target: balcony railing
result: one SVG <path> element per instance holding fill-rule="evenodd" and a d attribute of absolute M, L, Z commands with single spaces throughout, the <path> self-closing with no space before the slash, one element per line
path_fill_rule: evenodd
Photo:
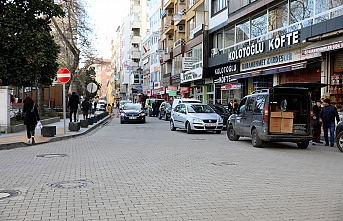
<path fill-rule="evenodd" d="M 168 29 L 170 27 L 174 25 L 174 20 L 172 19 L 170 20 L 168 20 L 164 25 L 164 31 Z"/>

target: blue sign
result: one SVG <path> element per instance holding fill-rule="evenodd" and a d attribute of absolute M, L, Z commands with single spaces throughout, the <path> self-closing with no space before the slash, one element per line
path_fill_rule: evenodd
<path fill-rule="evenodd" d="M 142 90 L 142 86 L 136 86 L 136 88 L 135 86 L 136 90 Z"/>

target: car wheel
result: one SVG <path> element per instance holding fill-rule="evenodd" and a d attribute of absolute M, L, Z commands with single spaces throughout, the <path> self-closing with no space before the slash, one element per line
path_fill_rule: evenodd
<path fill-rule="evenodd" d="M 235 131 L 233 127 L 234 126 L 229 126 L 227 130 L 227 135 L 228 139 L 232 141 L 236 141 L 238 140 L 240 136 L 236 135 Z"/>
<path fill-rule="evenodd" d="M 187 129 L 187 134 L 191 134 L 193 131 L 192 130 L 189 122 L 187 122 L 186 131 Z"/>
<path fill-rule="evenodd" d="M 252 134 L 252 145 L 255 147 L 261 147 L 263 143 L 263 142 L 259 137 L 256 129 L 253 129 Z"/>
<path fill-rule="evenodd" d="M 121 124 L 125 123 L 121 120 L 120 119 L 120 124 Z"/>
<path fill-rule="evenodd" d="M 298 148 L 305 149 L 308 147 L 309 143 L 309 141 L 305 141 L 301 142 L 298 142 L 297 144 Z"/>
<path fill-rule="evenodd" d="M 221 134 L 221 130 L 216 130 L 216 134 Z"/>
<path fill-rule="evenodd" d="M 174 125 L 173 120 L 171 120 L 170 123 L 170 127 L 171 131 L 175 131 L 176 129 Z"/>
<path fill-rule="evenodd" d="M 336 141 L 337 139 L 337 146 L 340 151 L 343 152 L 343 131 L 341 132 L 337 135 Z"/>

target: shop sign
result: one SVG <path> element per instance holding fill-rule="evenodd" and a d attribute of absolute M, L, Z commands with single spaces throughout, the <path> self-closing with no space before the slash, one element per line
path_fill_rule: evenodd
<path fill-rule="evenodd" d="M 309 59 L 321 56 L 321 54 L 317 53 L 302 55 L 302 51 L 299 47 L 298 49 L 289 49 L 287 52 L 283 51 L 270 54 L 267 58 L 267 55 L 265 58 L 253 60 L 249 60 L 245 63 L 241 63 L 240 67 L 240 71 L 248 71 L 260 68 L 263 68 L 271 66 L 278 65 L 286 64 L 292 62 L 300 61 Z"/>
<path fill-rule="evenodd" d="M 194 69 L 190 71 L 184 72 L 186 73 L 181 73 L 180 78 L 181 78 L 181 82 L 185 82 L 192 81 L 200 79 L 202 79 L 202 67 L 201 67 Z"/>
<path fill-rule="evenodd" d="M 158 90 L 153 90 L 153 95 L 159 95 L 160 93 L 160 91 Z"/>
<path fill-rule="evenodd" d="M 186 93 L 189 93 L 190 89 L 190 87 L 180 87 L 180 93 L 184 93 L 182 94 Z"/>
<path fill-rule="evenodd" d="M 223 75 L 225 76 L 221 76 L 216 79 L 213 80 L 213 83 L 216 84 L 220 84 L 227 83 L 231 82 L 231 76 L 229 75 Z"/>
<path fill-rule="evenodd" d="M 235 83 L 237 84 L 231 84 L 223 85 L 221 86 L 221 90 L 225 90 L 240 89 L 241 88 L 241 84 L 239 83 Z"/>
<path fill-rule="evenodd" d="M 168 96 L 176 96 L 177 92 L 176 94 L 176 90 L 168 90 L 168 92 L 166 92 L 170 95 Z"/>
<path fill-rule="evenodd" d="M 328 51 L 335 50 L 343 48 L 343 42 L 337 42 L 335 43 L 329 44 L 320 46 L 318 47 L 302 50 L 302 55 L 305 55 L 315 53 L 319 53 Z"/>
<path fill-rule="evenodd" d="M 154 87 L 154 82 L 150 82 L 149 89 L 153 89 Z"/>
<path fill-rule="evenodd" d="M 175 86 L 168 86 L 168 90 L 175 90 L 176 92 L 177 88 L 176 86 Z"/>
<path fill-rule="evenodd" d="M 159 66 L 154 66 L 153 71 L 154 69 L 154 73 L 155 72 L 159 71 Z"/>
<path fill-rule="evenodd" d="M 229 64 L 231 65 L 226 65 L 215 69 L 215 75 L 219 75 L 226 74 L 234 72 L 237 72 L 238 71 L 237 66 L 237 64 Z"/>
<path fill-rule="evenodd" d="M 193 66 L 192 57 L 183 57 L 182 60 L 182 70 L 186 71 L 194 69 L 193 68 Z"/>
<path fill-rule="evenodd" d="M 138 90 L 142 90 L 142 86 L 136 86 L 135 89 Z"/>
<path fill-rule="evenodd" d="M 153 84 L 154 88 L 155 89 L 160 87 L 160 82 L 154 82 L 154 86 Z"/>
<path fill-rule="evenodd" d="M 266 47 L 269 51 L 271 51 L 287 47 L 299 43 L 299 32 L 298 30 L 293 32 L 273 38 L 263 42 L 256 43 L 240 49 L 233 51 L 229 53 L 229 61 L 233 61 L 239 59 L 246 58 L 255 55 L 263 53 L 266 51 Z"/>

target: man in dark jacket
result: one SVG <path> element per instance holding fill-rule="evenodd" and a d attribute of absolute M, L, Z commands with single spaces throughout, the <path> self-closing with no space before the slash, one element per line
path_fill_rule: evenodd
<path fill-rule="evenodd" d="M 69 110 L 70 108 L 70 112 L 69 119 L 70 117 L 70 122 L 72 122 L 72 115 L 74 115 L 74 122 L 78 121 L 77 120 L 76 116 L 78 108 L 79 108 L 79 99 L 80 101 L 78 94 L 77 96 L 76 92 L 72 92 L 72 94 L 69 98 L 68 105 Z"/>
<path fill-rule="evenodd" d="M 325 142 L 325 146 L 329 146 L 328 131 L 329 128 L 330 130 L 330 146 L 333 147 L 334 145 L 334 140 L 335 122 L 335 118 L 338 124 L 339 120 L 339 116 L 336 107 L 330 105 L 331 100 L 329 99 L 325 99 L 323 103 L 324 103 L 324 107 L 322 107 L 319 115 L 319 119 L 323 124 L 324 136 Z"/>
<path fill-rule="evenodd" d="M 85 121 L 88 117 L 89 110 L 91 109 L 91 105 L 89 101 L 88 102 L 88 98 L 85 98 L 81 105 L 81 106 L 83 113 L 83 118 Z"/>

